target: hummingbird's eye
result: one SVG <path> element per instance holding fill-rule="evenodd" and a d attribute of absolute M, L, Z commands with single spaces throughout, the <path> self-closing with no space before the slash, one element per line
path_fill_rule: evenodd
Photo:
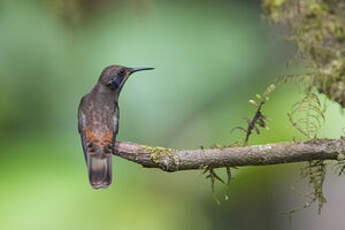
<path fill-rule="evenodd" d="M 125 69 L 120 69 L 119 74 L 119 75 L 123 76 L 125 73 Z"/>

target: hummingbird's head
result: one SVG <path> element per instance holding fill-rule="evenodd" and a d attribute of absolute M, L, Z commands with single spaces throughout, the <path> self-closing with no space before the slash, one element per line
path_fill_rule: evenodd
<path fill-rule="evenodd" d="M 118 65 L 112 65 L 107 67 L 103 70 L 103 71 L 99 79 L 99 83 L 119 93 L 123 86 L 126 81 L 132 73 L 143 70 L 151 70 L 155 68 L 131 68 Z"/>

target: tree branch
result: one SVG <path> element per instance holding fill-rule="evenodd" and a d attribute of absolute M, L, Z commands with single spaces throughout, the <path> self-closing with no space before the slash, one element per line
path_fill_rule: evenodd
<path fill-rule="evenodd" d="M 340 154 L 345 156 L 345 139 L 317 139 L 305 142 L 287 143 L 280 143 L 261 145 L 256 145 L 241 147 L 233 147 L 209 149 L 183 150 L 177 150 L 160 147 L 154 147 L 125 142 L 117 142 L 115 149 L 118 156 L 142 165 L 143 167 L 154 168 L 159 168 L 165 171 L 172 172 L 183 170 L 202 169 L 206 167 L 213 168 L 244 166 L 254 166 L 298 162 L 314 160 L 336 160 Z"/>

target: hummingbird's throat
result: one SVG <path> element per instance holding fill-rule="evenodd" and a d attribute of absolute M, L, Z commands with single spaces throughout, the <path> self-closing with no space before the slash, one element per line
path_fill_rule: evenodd
<path fill-rule="evenodd" d="M 109 81 L 107 85 L 108 85 L 109 88 L 114 89 L 119 89 L 121 87 L 122 83 L 122 81 L 125 79 L 118 77 L 114 79 Z"/>

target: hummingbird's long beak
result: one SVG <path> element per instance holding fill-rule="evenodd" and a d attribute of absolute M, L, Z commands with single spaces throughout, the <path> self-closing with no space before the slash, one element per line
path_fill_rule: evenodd
<path fill-rule="evenodd" d="M 138 71 L 148 70 L 152 70 L 155 69 L 150 67 L 146 67 L 144 68 L 131 68 L 130 71 L 131 74 Z"/>

